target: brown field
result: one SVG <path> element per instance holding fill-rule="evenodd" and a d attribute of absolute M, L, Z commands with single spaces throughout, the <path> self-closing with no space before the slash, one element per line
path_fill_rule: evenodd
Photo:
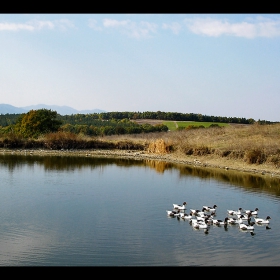
<path fill-rule="evenodd" d="M 148 124 L 152 125 L 163 124 L 164 121 L 162 120 L 146 119 L 134 119 L 136 120 L 131 120 L 141 125 L 144 124 Z"/>

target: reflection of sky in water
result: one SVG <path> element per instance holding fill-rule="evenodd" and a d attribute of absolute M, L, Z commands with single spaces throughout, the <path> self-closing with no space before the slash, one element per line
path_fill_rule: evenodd
<path fill-rule="evenodd" d="M 7 232 L 5 236 L 1 234 L 0 239 L 0 249 L 1 247 L 0 261 L 1 265 L 8 266 L 28 265 L 32 265 L 32 263 L 39 265 L 44 262 L 44 257 L 51 253 L 51 252 L 55 246 L 54 238 L 46 233 L 36 233 L 36 231 L 25 231 L 21 229 L 12 228 L 9 230 L 14 232 Z"/>
<path fill-rule="evenodd" d="M 279 198 L 268 193 L 247 191 L 243 188 L 223 183 L 210 178 L 201 178 L 182 174 L 179 170 L 170 168 L 162 172 L 146 166 L 130 166 L 111 164 L 80 165 L 67 168 L 45 168 L 45 164 L 18 164 L 14 169 L 0 163 L 0 209 L 1 213 L 0 242 L 0 265 L 176 265 L 276 265 L 280 256 L 280 247 L 278 235 L 280 225 L 277 216 L 279 212 Z M 229 226 L 227 231 L 218 227 L 211 227 L 207 235 L 201 230 L 194 230 L 188 222 L 168 218 L 165 211 L 172 208 L 172 203 L 182 203 L 187 201 L 187 212 L 190 208 L 201 209 L 203 205 L 218 205 L 217 218 L 224 219 L 227 209 L 236 209 L 240 207 L 248 209 L 260 208 L 260 216 L 272 215 L 271 229 L 267 230 L 263 227 L 255 227 L 256 236 L 252 236 L 247 232 L 240 232 L 236 226 Z M 47 166 L 53 166 L 50 161 Z"/>

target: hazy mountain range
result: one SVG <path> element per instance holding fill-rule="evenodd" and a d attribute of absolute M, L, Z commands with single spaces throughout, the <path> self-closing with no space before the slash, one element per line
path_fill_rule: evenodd
<path fill-rule="evenodd" d="M 65 106 L 49 105 L 41 104 L 28 106 L 22 107 L 17 107 L 7 104 L 0 104 L 0 114 L 19 114 L 26 113 L 31 110 L 46 109 L 55 111 L 59 114 L 62 115 L 81 114 L 85 114 L 96 113 L 107 112 L 105 111 L 100 109 L 84 110 L 77 110 L 71 107 Z"/>

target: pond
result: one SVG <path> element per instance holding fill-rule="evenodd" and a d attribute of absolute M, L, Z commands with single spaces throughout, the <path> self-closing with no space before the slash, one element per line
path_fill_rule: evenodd
<path fill-rule="evenodd" d="M 1 216 L 0 239 L 0 266 L 7 266 L 278 266 L 280 262 L 280 241 L 279 237 L 280 223 L 280 189 L 279 178 L 265 177 L 223 170 L 172 164 L 160 161 L 56 156 L 9 155 L 1 154 L 0 159 L 0 206 Z M 166 210 L 173 210 L 173 203 L 181 204 L 187 201 L 185 213 L 189 213 L 190 209 L 201 209 L 205 205 L 217 205 L 215 219 L 225 219 L 228 209 L 259 209 L 258 216 L 264 218 L 269 215 L 271 219 L 268 227 L 264 225 L 254 225 L 253 232 L 240 230 L 238 225 L 218 226 L 210 225 L 208 233 L 201 229 L 194 229 L 189 221 L 167 216 Z"/>

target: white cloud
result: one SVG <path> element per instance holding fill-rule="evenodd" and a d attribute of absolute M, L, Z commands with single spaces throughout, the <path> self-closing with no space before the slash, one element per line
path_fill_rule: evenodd
<path fill-rule="evenodd" d="M 25 24 L 13 23 L 1 22 L 0 25 L 0 30 L 3 31 L 14 31 L 25 30 L 32 31 L 36 28 L 34 26 L 29 24 Z"/>
<path fill-rule="evenodd" d="M 107 18 L 103 20 L 103 23 L 104 27 L 118 27 L 122 26 L 126 27 L 133 24 L 130 20 L 124 20 L 120 21 L 111 19 L 107 19 Z"/>
<path fill-rule="evenodd" d="M 109 19 L 107 18 L 103 20 L 103 26 L 106 28 L 115 28 L 121 32 L 131 37 L 137 38 L 137 39 L 150 37 L 151 33 L 156 33 L 157 31 L 157 25 L 153 23 L 141 21 L 140 23 L 133 22 L 130 20 L 124 20 L 118 21 L 120 20 Z"/>
<path fill-rule="evenodd" d="M 55 28 L 57 28 L 64 31 L 65 30 L 67 30 L 69 28 L 75 28 L 75 26 L 70 20 L 64 19 L 60 19 L 62 20 L 57 20 L 53 21 L 53 22 L 55 26 Z"/>
<path fill-rule="evenodd" d="M 163 29 L 171 29 L 174 34 L 179 34 L 179 32 L 182 28 L 180 24 L 176 22 L 174 22 L 170 24 L 163 23 L 162 26 Z"/>
<path fill-rule="evenodd" d="M 101 31 L 102 29 L 99 25 L 98 27 L 97 20 L 91 19 L 89 19 L 88 24 L 89 27 L 97 31 Z"/>
<path fill-rule="evenodd" d="M 231 23 L 227 20 L 220 20 L 209 18 L 185 19 L 184 22 L 189 30 L 194 33 L 208 36 L 217 37 L 223 35 L 229 35 L 233 36 L 249 38 L 262 37 L 274 37 L 280 35 L 280 20 L 273 20 L 259 17 L 254 21 L 250 20 L 237 23 Z"/>
<path fill-rule="evenodd" d="M 62 20 L 46 21 L 34 20 L 26 22 L 27 23 L 18 23 L 4 22 L 0 22 L 0 31 L 19 31 L 23 30 L 32 31 L 44 29 L 53 29 L 57 28 L 61 30 L 65 30 L 70 27 L 71 28 L 75 27 L 74 26 L 69 20 L 65 19 L 60 19 Z"/>

